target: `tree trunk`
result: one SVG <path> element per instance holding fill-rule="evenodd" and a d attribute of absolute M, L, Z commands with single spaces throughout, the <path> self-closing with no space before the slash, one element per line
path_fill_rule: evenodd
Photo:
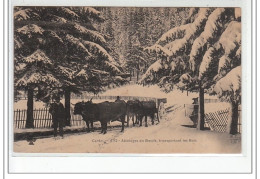
<path fill-rule="evenodd" d="M 204 88 L 200 87 L 202 86 L 200 84 L 199 95 L 199 111 L 198 120 L 197 129 L 202 130 L 204 130 L 204 126 L 205 122 L 204 115 L 205 117 L 204 113 L 205 109 L 204 111 Z"/>
<path fill-rule="evenodd" d="M 132 79 L 132 70 L 130 70 L 130 82 Z"/>
<path fill-rule="evenodd" d="M 33 113 L 33 92 L 34 92 L 32 88 L 30 87 L 28 88 L 28 92 L 27 107 L 27 115 L 26 124 L 26 128 L 34 128 L 34 124 Z"/>
<path fill-rule="evenodd" d="M 65 91 L 65 126 L 70 126 L 71 115 L 70 112 L 70 104 L 71 92 L 69 88 L 66 88 Z"/>
<path fill-rule="evenodd" d="M 229 133 L 234 135 L 238 133 L 238 103 L 236 102 L 231 102 L 231 118 L 230 131 Z"/>
<path fill-rule="evenodd" d="M 136 73 L 137 75 L 137 83 L 139 80 L 139 71 L 138 69 Z"/>

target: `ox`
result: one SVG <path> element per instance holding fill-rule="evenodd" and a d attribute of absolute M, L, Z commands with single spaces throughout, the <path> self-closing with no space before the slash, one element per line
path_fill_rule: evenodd
<path fill-rule="evenodd" d="M 124 130 L 124 126 L 126 111 L 126 105 L 125 101 L 121 100 L 117 100 L 119 101 L 113 102 L 91 103 L 93 102 L 91 101 L 85 102 L 84 104 L 80 105 L 79 104 L 79 103 L 76 104 L 74 110 L 74 114 L 78 113 L 80 112 L 76 110 L 76 105 L 80 106 L 81 106 L 82 112 L 81 110 L 81 115 L 85 117 L 82 118 L 88 123 L 87 121 L 92 121 L 90 122 L 96 121 L 100 121 L 101 125 L 101 133 L 106 134 L 107 130 L 107 123 L 111 121 L 115 121 L 118 120 L 122 122 L 122 127 L 121 132 L 125 131 Z"/>
<path fill-rule="evenodd" d="M 155 113 L 157 113 L 157 117 L 159 120 L 158 115 L 158 111 L 156 107 L 156 103 L 153 101 L 143 101 L 141 102 L 142 106 L 142 116 L 139 117 L 140 122 L 140 126 L 142 126 L 142 118 L 145 117 L 145 127 L 148 127 L 147 121 L 147 117 L 150 116 L 152 121 L 152 125 L 154 125 L 154 119 Z"/>
<path fill-rule="evenodd" d="M 142 116 L 142 103 L 138 100 L 130 100 L 128 101 L 127 102 L 127 108 L 126 112 L 127 116 L 127 127 L 129 127 L 129 122 L 130 118 L 132 118 L 133 124 L 134 127 L 135 125 L 135 123 L 137 123 L 139 118 Z M 134 120 L 134 117 L 136 117 L 136 122 Z"/>
<path fill-rule="evenodd" d="M 91 123 L 91 131 L 94 131 L 93 122 L 96 121 L 97 121 L 97 120 L 94 115 L 92 115 L 88 114 L 86 110 L 85 111 L 86 106 L 85 108 L 87 102 L 79 102 L 74 105 L 73 103 L 74 107 L 74 114 L 76 114 L 77 116 L 77 114 L 82 116 L 83 119 L 86 123 L 88 129 L 87 130 L 89 133 L 90 129 L 89 123 Z"/>

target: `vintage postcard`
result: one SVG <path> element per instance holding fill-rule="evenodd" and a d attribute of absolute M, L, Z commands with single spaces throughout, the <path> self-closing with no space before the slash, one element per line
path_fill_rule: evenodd
<path fill-rule="evenodd" d="M 13 91 L 13 152 L 17 154 L 22 153 L 47 153 L 146 154 L 241 154 L 242 142 L 241 138 L 243 125 L 241 99 L 242 95 L 241 60 L 242 49 L 241 38 L 241 8 L 229 7 L 114 7 L 100 6 L 96 7 L 82 6 L 13 6 L 13 66 L 14 72 Z"/>

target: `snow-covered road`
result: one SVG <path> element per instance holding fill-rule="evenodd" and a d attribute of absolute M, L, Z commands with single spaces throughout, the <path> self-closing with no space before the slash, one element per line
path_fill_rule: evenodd
<path fill-rule="evenodd" d="M 101 131 L 97 131 L 90 133 L 66 135 L 64 139 L 55 140 L 54 138 L 39 139 L 32 145 L 28 145 L 28 141 L 22 141 L 14 142 L 14 152 L 21 153 L 241 153 L 241 145 L 240 136 L 230 136 L 229 134 L 212 132 L 213 131 L 201 131 L 189 127 L 192 123 L 184 114 L 184 108 L 180 105 L 175 107 L 175 109 L 168 113 L 166 117 L 161 122 L 154 125 L 149 124 L 149 127 L 133 127 L 131 122 L 129 128 L 125 128 L 125 133 L 120 132 L 121 127 L 115 128 L 108 128 L 108 133 L 104 135 L 98 133 Z"/>

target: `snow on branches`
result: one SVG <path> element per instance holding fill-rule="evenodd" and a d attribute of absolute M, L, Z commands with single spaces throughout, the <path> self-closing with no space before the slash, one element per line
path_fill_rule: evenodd
<path fill-rule="evenodd" d="M 228 26 L 221 36 L 219 40 L 219 44 L 221 45 L 224 50 L 225 54 L 228 55 L 232 53 L 235 50 L 241 46 L 241 23 L 237 21 L 231 21 Z"/>
<path fill-rule="evenodd" d="M 142 82 L 147 81 L 152 81 L 154 78 L 154 73 L 158 72 L 159 70 L 163 68 L 162 63 L 161 65 L 161 60 L 158 60 L 152 64 L 148 69 L 141 79 L 140 81 Z"/>
<path fill-rule="evenodd" d="M 76 38 L 73 36 L 69 34 L 66 35 L 66 40 L 71 44 L 76 47 L 76 49 L 82 52 L 87 56 L 90 56 L 91 55 L 88 50 L 82 43 L 80 39 Z"/>
<path fill-rule="evenodd" d="M 151 83 L 151 78 L 153 82 L 156 81 L 158 85 L 163 86 L 158 82 L 163 81 L 165 84 L 169 82 L 175 84 L 183 89 L 188 89 L 188 85 L 192 89 L 196 89 L 199 81 L 202 87 L 209 88 L 216 83 L 219 79 L 223 77 L 231 70 L 241 64 L 241 23 L 239 19 L 241 13 L 239 8 L 191 8 L 188 17 L 184 24 L 173 28 L 161 36 L 153 46 L 145 48 L 148 52 L 152 52 L 159 56 L 160 59 L 168 59 L 158 61 L 162 67 L 169 66 L 171 70 L 164 69 L 163 74 L 157 74 L 152 68 L 148 68 L 142 79 L 143 82 Z M 188 75 L 192 81 L 188 80 L 185 80 Z M 191 86 L 192 82 L 195 86 Z M 180 61 L 177 59 L 183 59 Z M 189 58 L 184 58 L 186 56 Z"/>
<path fill-rule="evenodd" d="M 217 8 L 209 16 L 207 21 L 203 32 L 201 33 L 199 37 L 195 39 L 194 43 L 193 43 L 190 55 L 191 68 L 194 72 L 195 71 L 197 66 L 199 62 L 200 64 L 201 56 L 204 54 L 208 47 L 212 46 L 216 42 L 217 38 L 216 38 L 220 32 L 224 27 L 227 22 L 226 21 L 223 17 L 222 19 L 223 15 L 230 13 L 228 12 L 230 11 L 224 8 Z"/>
<path fill-rule="evenodd" d="M 98 44 L 90 41 L 82 41 L 83 44 L 88 48 L 91 53 L 96 54 L 97 54 L 103 57 L 112 63 L 117 65 L 116 61 L 113 59 L 104 48 Z"/>
<path fill-rule="evenodd" d="M 32 10 L 28 8 L 26 9 L 22 9 L 22 8 L 18 10 L 14 13 L 14 20 L 17 21 L 29 20 L 30 19 L 35 18 L 39 19 L 40 17 L 39 15 Z M 17 8 L 13 9 L 16 10 L 16 9 Z"/>
<path fill-rule="evenodd" d="M 74 27 L 76 30 L 77 31 L 82 34 L 84 34 L 88 36 L 90 40 L 95 41 L 93 42 L 98 42 L 102 44 L 106 44 L 106 40 L 105 39 L 99 32 L 88 29 L 85 27 L 77 23 L 76 24 L 75 22 Z"/>
<path fill-rule="evenodd" d="M 42 50 L 39 49 L 37 50 L 32 54 L 28 56 L 23 59 L 24 62 L 30 64 L 34 63 L 41 62 L 44 64 L 53 64 L 52 62 Z"/>
<path fill-rule="evenodd" d="M 42 83 L 46 84 L 50 86 L 61 86 L 61 84 L 58 79 L 51 74 L 46 74 L 39 72 L 32 71 L 27 73 L 21 78 L 16 82 L 15 86 L 21 87 L 25 87 L 29 85 L 38 84 L 42 84 Z"/>
<path fill-rule="evenodd" d="M 43 28 L 42 28 L 39 26 L 35 24 L 29 24 L 31 25 L 26 25 L 22 27 L 17 29 L 16 31 L 21 34 L 26 35 L 27 35 L 28 39 L 29 38 L 33 37 L 34 34 L 37 34 L 42 35 L 44 31 Z"/>
<path fill-rule="evenodd" d="M 149 53 L 154 52 L 157 54 L 165 56 L 171 56 L 172 54 L 172 52 L 167 49 L 162 47 L 161 45 L 156 44 L 150 47 L 147 47 L 145 50 L 149 52 Z"/>
<path fill-rule="evenodd" d="M 236 102 L 240 102 L 241 100 L 241 66 L 238 66 L 230 71 L 227 75 L 219 80 L 214 87 L 214 90 L 220 98 L 226 101 L 230 102 L 234 101 Z"/>

